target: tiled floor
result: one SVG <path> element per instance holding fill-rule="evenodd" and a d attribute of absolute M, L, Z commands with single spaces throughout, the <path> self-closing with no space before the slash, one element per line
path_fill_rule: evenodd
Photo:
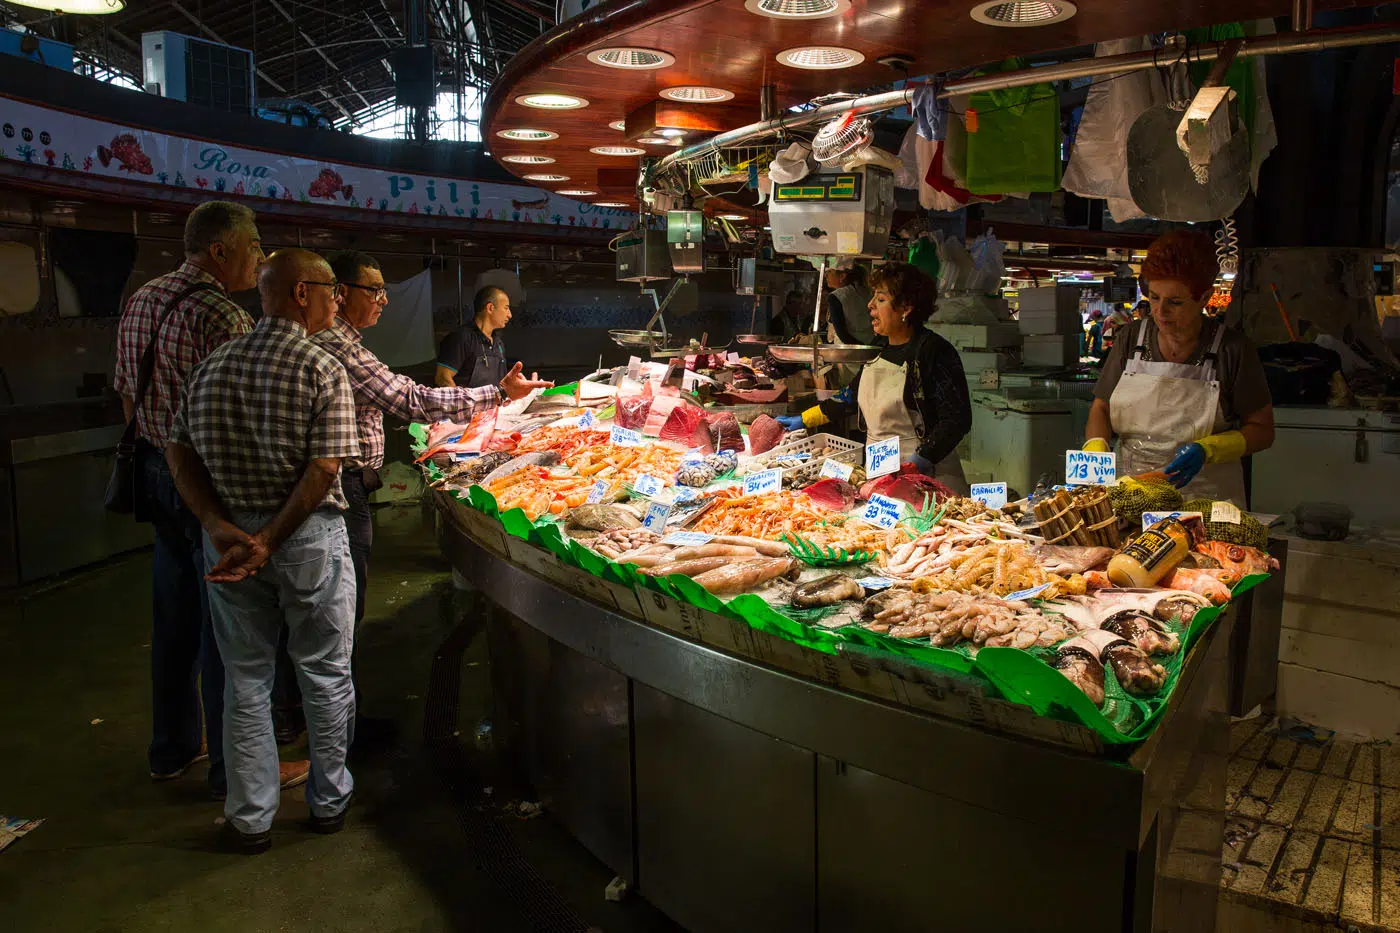
<path fill-rule="evenodd" d="M 1222 900 L 1297 921 L 1297 929 L 1324 928 L 1365 931 L 1400 931 L 1400 747 L 1384 743 L 1355 743 L 1327 735 L 1285 730 L 1266 716 L 1233 725 L 1227 789 L 1227 819 Z"/>

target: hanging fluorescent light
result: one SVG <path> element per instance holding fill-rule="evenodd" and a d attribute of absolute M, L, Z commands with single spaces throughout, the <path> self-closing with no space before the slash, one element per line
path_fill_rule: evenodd
<path fill-rule="evenodd" d="M 784 19 L 813 19 L 834 16 L 850 8 L 850 0 L 746 0 L 745 7 L 749 12 L 768 17 Z"/>
<path fill-rule="evenodd" d="M 626 202 L 612 201 L 598 201 L 594 204 L 599 207 L 618 208 L 626 208 L 630 206 Z"/>
<path fill-rule="evenodd" d="M 711 103 L 727 101 L 735 97 L 734 92 L 718 88 L 706 86 L 680 86 L 665 89 L 659 92 L 662 98 L 679 102 L 692 103 Z"/>
<path fill-rule="evenodd" d="M 554 158 L 541 155 L 514 154 L 503 156 L 499 159 L 503 162 L 517 164 L 551 164 L 556 161 Z"/>
<path fill-rule="evenodd" d="M 640 148 L 628 146 L 601 146 L 589 148 L 589 152 L 594 154 L 606 156 L 617 156 L 622 157 L 644 155 L 646 150 Z"/>
<path fill-rule="evenodd" d="M 99 15 L 121 12 L 126 6 L 125 0 L 8 0 L 12 5 L 41 10 L 52 13 Z"/>
<path fill-rule="evenodd" d="M 525 128 L 516 128 L 497 131 L 496 135 L 503 138 L 521 141 L 545 141 L 559 138 L 559 134 L 551 131 Z"/>
<path fill-rule="evenodd" d="M 538 182 L 562 182 L 570 180 L 569 176 L 553 174 L 536 173 L 538 174 L 527 174 L 522 176 L 523 179 Z"/>
<path fill-rule="evenodd" d="M 780 63 L 798 68 L 812 70 L 833 70 L 852 67 L 865 61 L 865 56 L 860 52 L 847 48 L 827 46 L 809 46 L 789 49 L 779 53 L 776 58 Z"/>
<path fill-rule="evenodd" d="M 589 53 L 587 57 L 590 62 L 607 67 L 632 70 L 660 69 L 675 63 L 675 57 L 669 53 L 659 50 L 631 47 L 602 48 Z"/>
<path fill-rule="evenodd" d="M 535 93 L 517 96 L 514 100 L 521 105 L 538 109 L 555 110 L 577 109 L 589 106 L 587 99 L 571 95 L 550 93 Z"/>
<path fill-rule="evenodd" d="M 1010 28 L 1022 28 L 1049 25 L 1067 20 L 1077 13 L 1077 6 L 1067 0 L 1013 0 L 1009 2 L 997 0 L 994 2 L 982 3 L 972 9 L 970 15 L 975 21 L 988 25 Z"/>
<path fill-rule="evenodd" d="M 561 196 L 581 197 L 591 196 L 598 194 L 597 190 L 577 188 L 579 189 L 560 189 L 555 192 Z"/>

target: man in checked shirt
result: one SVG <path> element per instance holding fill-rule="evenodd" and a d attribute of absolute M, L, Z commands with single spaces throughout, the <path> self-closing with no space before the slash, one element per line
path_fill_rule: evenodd
<path fill-rule="evenodd" d="M 407 376 L 395 374 L 360 342 L 363 330 L 376 324 L 388 301 L 383 274 L 376 259 L 362 251 L 343 251 L 330 257 L 331 268 L 342 289 L 342 300 L 334 323 L 312 339 L 342 363 L 349 379 L 355 400 L 360 456 L 344 461 L 340 480 L 348 505 L 345 516 L 356 580 L 355 622 L 357 629 L 364 616 L 367 570 L 373 531 L 368 496 L 381 485 L 377 471 L 384 462 L 384 414 L 401 421 L 434 421 L 448 419 L 464 424 L 482 407 L 494 407 L 506 399 L 519 399 L 536 388 L 552 386 L 551 382 L 525 379 L 518 362 L 498 386 L 434 388 L 418 384 Z M 389 721 L 360 716 L 355 727 L 355 750 L 362 753 L 387 740 L 393 734 Z"/>
<path fill-rule="evenodd" d="M 292 249 L 271 255 L 258 274 L 264 315 L 252 332 L 220 347 L 193 370 L 165 452 L 180 495 L 203 527 L 213 627 L 226 670 L 225 743 L 229 789 L 224 812 L 237 848 L 251 854 L 270 848 L 270 828 L 279 805 L 279 773 L 270 702 L 279 632 L 287 626 L 287 645 L 304 697 L 312 763 L 306 793 L 312 831 L 331 834 L 342 829 L 354 784 L 345 762 L 355 709 L 351 673 L 355 583 L 342 511 L 347 506 L 339 484 L 340 464 L 359 455 L 353 397 L 342 365 L 307 337 L 332 325 L 339 301 L 339 288 L 326 261 L 309 251 Z"/>

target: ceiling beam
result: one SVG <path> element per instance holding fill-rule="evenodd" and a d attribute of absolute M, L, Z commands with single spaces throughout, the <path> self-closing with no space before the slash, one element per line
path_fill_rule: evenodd
<path fill-rule="evenodd" d="M 223 45 L 232 45 L 211 28 L 207 26 L 196 16 L 176 0 L 171 0 L 171 7 L 181 14 L 208 37 Z M 287 93 L 286 88 L 273 79 L 260 67 L 255 67 L 255 73 L 269 85 L 283 95 Z"/>
<path fill-rule="evenodd" d="M 362 10 L 363 14 L 376 34 L 384 43 L 388 49 L 392 50 L 396 46 L 383 31 L 368 10 Z M 386 57 L 382 57 L 378 60 L 391 80 L 395 78 L 394 73 L 388 62 Z"/>
<path fill-rule="evenodd" d="M 359 97 L 364 107 L 369 107 L 369 101 L 355 87 L 350 81 L 341 75 L 341 70 L 331 58 L 321 49 L 319 45 L 296 21 L 286 9 L 276 0 L 266 0 L 270 5 L 293 27 L 326 64 L 334 74 L 338 75 L 348 88 Z M 353 118 L 349 111 L 341 105 L 342 110 L 347 118 Z"/>

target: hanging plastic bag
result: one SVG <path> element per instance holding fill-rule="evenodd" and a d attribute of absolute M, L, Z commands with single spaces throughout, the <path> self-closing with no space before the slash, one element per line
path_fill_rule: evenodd
<path fill-rule="evenodd" d="M 995 295 L 1000 291 L 1001 281 L 1004 275 L 1004 245 L 998 240 L 993 232 L 990 231 L 979 236 L 969 244 L 969 252 L 973 260 L 974 270 L 967 289 L 974 294 Z"/>
<path fill-rule="evenodd" d="M 1060 128 L 1060 109 L 1058 97 L 1052 85 L 1046 83 L 971 94 L 964 120 L 967 130 L 967 189 L 974 194 L 1002 194 L 1010 192 L 1051 192 L 1058 189 L 1061 181 Z M 991 70 L 996 71 L 1016 71 L 1024 66 L 1019 60 L 1009 59 Z"/>
<path fill-rule="evenodd" d="M 924 179 L 930 191 L 925 207 L 945 211 L 954 211 L 969 204 L 999 201 L 1002 195 L 980 197 L 965 189 L 966 135 L 962 118 L 953 113 L 946 122 L 944 139 L 936 143 L 923 143 L 935 147 Z"/>

